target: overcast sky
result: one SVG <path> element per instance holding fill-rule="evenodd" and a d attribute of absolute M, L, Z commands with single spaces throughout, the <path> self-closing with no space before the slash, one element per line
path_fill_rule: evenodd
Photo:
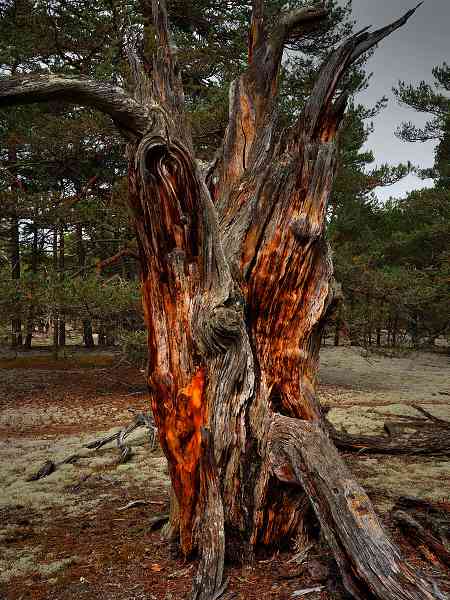
<path fill-rule="evenodd" d="M 388 107 L 374 120 L 375 129 L 368 141 L 367 147 L 373 150 L 377 164 L 405 162 L 409 160 L 414 164 L 424 167 L 433 165 L 433 143 L 406 143 L 397 139 L 393 132 L 401 122 L 410 120 L 419 126 L 427 119 L 411 109 L 399 106 L 392 93 L 392 87 L 396 85 L 399 79 L 409 82 L 415 83 L 421 80 L 432 81 L 432 67 L 445 62 L 450 63 L 450 0 L 426 0 L 423 4 L 405 25 L 381 42 L 374 55 L 367 63 L 367 70 L 374 73 L 367 90 L 358 95 L 357 100 L 369 106 L 385 94 L 389 99 Z M 378 28 L 394 20 L 416 4 L 415 0 L 353 0 L 353 13 L 357 29 L 369 25 Z M 409 176 L 393 186 L 375 190 L 379 198 L 398 197 L 405 195 L 406 191 L 431 184 L 413 176 Z"/>

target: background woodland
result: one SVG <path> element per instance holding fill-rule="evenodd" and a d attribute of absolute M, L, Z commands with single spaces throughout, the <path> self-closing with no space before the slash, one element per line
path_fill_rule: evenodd
<path fill-rule="evenodd" d="M 103 345 L 121 343 L 134 358 L 145 356 L 145 336 L 140 304 L 139 261 L 127 203 L 125 146 L 105 116 L 89 108 L 70 108 L 52 103 L 0 109 L 0 337 L 6 345 L 29 348 L 50 336 L 55 350 L 66 344 Z M 435 68 L 427 81 L 415 86 L 400 81 L 395 92 L 397 100 L 411 108 L 411 123 L 400 124 L 396 134 L 405 141 L 403 165 L 375 167 L 370 147 L 371 120 L 387 106 L 383 97 L 373 106 L 358 105 L 357 93 L 366 87 L 370 75 L 364 66 L 367 56 L 361 58 L 344 83 L 353 93 L 340 138 L 339 165 L 327 216 L 328 236 L 334 255 L 335 277 L 342 287 L 343 301 L 327 330 L 328 342 L 393 348 L 428 346 L 449 335 L 449 302 L 450 166 L 450 69 L 446 63 Z M 124 49 L 128 39 L 149 27 L 147 0 L 127 2 L 103 0 L 92 5 L 83 1 L 7 1 L 0 8 L 0 77 L 49 72 L 107 80 L 126 86 L 130 76 Z M 238 2 L 190 1 L 178 0 L 168 5 L 194 138 L 196 154 L 205 163 L 211 159 L 228 121 L 228 86 L 242 70 L 246 59 L 246 30 L 251 6 Z M 287 127 L 295 120 L 311 90 L 319 63 L 326 57 L 331 46 L 353 31 L 350 2 L 343 9 L 331 0 L 331 19 L 319 29 L 291 43 L 281 71 L 281 116 L 278 127 Z M 377 200 L 376 188 L 394 183 L 413 170 L 434 182 L 432 186 L 383 203 Z M 424 171 L 408 162 L 408 144 L 432 139 L 437 142 L 433 169 Z M 414 125 L 415 112 L 425 113 L 429 119 L 421 130 Z M 275 0 L 266 4 L 275 16 L 283 3 Z M 153 48 L 141 47 L 142 57 L 151 56 Z"/>

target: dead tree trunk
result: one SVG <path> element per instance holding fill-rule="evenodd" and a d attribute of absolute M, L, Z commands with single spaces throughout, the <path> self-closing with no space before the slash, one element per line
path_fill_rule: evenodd
<path fill-rule="evenodd" d="M 364 492 L 352 479 L 322 426 L 321 410 L 315 391 L 320 341 L 327 316 L 335 305 L 338 291 L 333 281 L 331 256 L 325 236 L 325 213 L 336 167 L 337 132 L 346 107 L 347 92 L 337 95 L 337 86 L 350 65 L 380 40 L 405 23 L 414 11 L 375 33 L 360 32 L 332 52 L 322 69 L 299 121 L 280 137 L 276 124 L 277 78 L 284 48 L 293 32 L 297 35 L 326 17 L 324 6 L 316 5 L 281 14 L 274 28 L 267 27 L 262 0 L 254 0 L 249 35 L 248 69 L 231 85 L 229 122 L 221 148 L 205 173 L 201 172 L 194 158 L 180 77 L 170 45 L 164 0 L 152 0 L 156 52 L 152 65 L 145 69 L 130 50 L 130 66 L 136 83 L 134 98 L 107 84 L 54 76 L 0 83 L 0 105 L 56 98 L 90 104 L 109 114 L 128 139 L 129 190 L 142 266 L 142 288 L 149 347 L 148 381 L 160 442 L 168 460 L 173 492 L 171 531 L 187 557 L 197 550 L 201 556 L 193 593 L 195 600 L 212 600 L 221 591 L 224 556 L 250 559 L 259 545 L 275 546 L 294 537 L 303 526 L 309 498 L 341 569 L 346 587 L 357 598 L 387 600 L 431 600 L 438 597 L 432 585 L 405 565 L 395 545 L 387 539 Z"/>

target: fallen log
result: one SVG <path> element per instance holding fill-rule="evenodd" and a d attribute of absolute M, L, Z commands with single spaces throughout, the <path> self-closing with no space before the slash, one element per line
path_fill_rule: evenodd
<path fill-rule="evenodd" d="M 429 419 L 438 424 L 445 427 L 450 428 L 450 422 L 446 420 L 437 417 L 433 415 L 422 407 L 418 406 L 413 407 L 418 411 L 424 415 Z"/>
<path fill-rule="evenodd" d="M 359 435 L 337 430 L 329 420 L 325 420 L 326 427 L 337 448 L 344 451 L 354 451 L 361 453 L 428 455 L 450 456 L 450 423 L 433 415 L 421 407 L 413 407 L 423 414 L 425 418 L 413 417 L 403 417 L 409 421 L 397 422 L 387 421 L 383 426 L 389 436 L 381 435 Z M 414 432 L 402 433 L 405 428 L 415 428 Z"/>
<path fill-rule="evenodd" d="M 426 559 L 430 558 L 429 552 L 423 552 L 424 545 L 431 552 L 432 556 L 437 557 L 442 564 L 450 567 L 450 553 L 442 543 L 415 519 L 408 513 L 404 511 L 398 510 L 393 513 L 394 520 L 400 528 L 403 533 L 408 537 L 409 541 L 423 553 Z"/>
<path fill-rule="evenodd" d="M 443 564 L 448 564 L 446 557 L 450 556 L 450 502 L 444 500 L 440 501 L 433 501 L 407 496 L 403 496 L 398 499 L 392 510 L 392 514 L 397 520 L 404 534 L 411 537 L 416 544 L 421 535 L 425 542 L 425 537 L 427 537 L 422 531 L 418 532 L 416 526 L 411 522 L 401 521 L 402 515 L 406 514 L 424 530 L 425 534 L 431 536 L 430 543 L 425 543 L 430 549 L 436 539 L 438 545 L 435 552 Z M 442 552 L 442 548 L 444 548 L 444 557 L 441 556 Z"/>
<path fill-rule="evenodd" d="M 368 436 L 353 434 L 336 430 L 334 427 L 328 424 L 329 433 L 337 448 L 344 451 L 357 452 L 363 454 L 398 454 L 421 455 L 450 456 L 450 429 L 447 433 L 442 431 L 436 432 L 419 432 L 412 434 L 400 436 L 395 438 L 383 436 Z"/>
<path fill-rule="evenodd" d="M 419 509 L 428 512 L 439 512 L 437 513 L 445 512 L 449 513 L 450 518 L 450 501 L 445 500 L 439 501 L 432 501 L 409 496 L 401 496 L 397 500 L 393 510 L 399 510 Z"/>
<path fill-rule="evenodd" d="M 157 430 L 150 415 L 143 413 L 136 413 L 132 422 L 126 427 L 114 433 L 102 438 L 94 440 L 83 446 L 83 448 L 91 450 L 97 450 L 115 440 L 120 451 L 120 455 L 118 461 L 121 464 L 130 459 L 132 455 L 131 447 L 125 444 L 125 440 L 132 432 L 141 427 L 147 427 L 149 434 L 149 438 L 151 449 L 155 447 L 157 436 Z M 40 467 L 38 471 L 27 478 L 27 481 L 36 481 L 48 476 L 57 470 L 57 468 L 65 464 L 74 463 L 81 458 L 89 457 L 89 454 L 81 452 L 82 453 L 72 454 L 60 461 L 56 461 L 48 460 Z"/>

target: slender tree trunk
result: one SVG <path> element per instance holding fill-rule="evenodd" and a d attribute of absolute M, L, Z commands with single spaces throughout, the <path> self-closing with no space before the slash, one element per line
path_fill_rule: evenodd
<path fill-rule="evenodd" d="M 82 326 L 83 324 L 83 342 L 86 348 L 93 348 L 95 344 L 94 343 L 93 332 L 92 327 L 92 323 L 90 319 L 83 319 Z"/>
<path fill-rule="evenodd" d="M 411 344 L 414 349 L 418 348 L 419 344 L 419 316 L 417 312 L 414 312 L 412 317 L 411 332 Z"/>
<path fill-rule="evenodd" d="M 382 329 L 378 328 L 376 330 L 376 343 L 377 347 L 380 347 L 381 345 L 381 330 Z"/>
<path fill-rule="evenodd" d="M 371 308 L 371 299 L 370 294 L 368 291 L 366 294 L 366 303 L 368 312 L 367 315 L 367 325 L 366 329 L 367 335 L 367 346 L 371 346 L 372 344 L 372 335 L 373 321 L 373 317 Z"/>
<path fill-rule="evenodd" d="M 339 346 L 340 338 L 340 332 L 341 324 L 340 311 L 338 311 L 338 314 L 335 321 L 334 336 L 334 346 Z"/>
<path fill-rule="evenodd" d="M 57 313 L 56 312 L 53 318 L 52 341 L 53 339 L 52 344 L 53 358 L 58 359 L 59 355 L 59 321 Z"/>
<path fill-rule="evenodd" d="M 32 341 L 34 330 L 33 310 L 31 307 L 27 318 L 27 326 L 26 324 L 27 331 L 25 340 L 24 347 L 26 350 L 30 350 L 32 346 Z"/>
<path fill-rule="evenodd" d="M 30 269 L 34 279 L 36 277 L 38 268 L 38 228 L 35 221 L 32 226 L 33 236 L 31 254 Z M 25 349 L 31 349 L 34 330 L 35 325 L 34 320 L 34 308 L 32 303 L 28 311 L 27 321 L 27 333 L 25 343 Z M 34 292 L 34 282 L 33 280 L 32 291 L 32 296 Z"/>
<path fill-rule="evenodd" d="M 115 326 L 112 322 L 108 322 L 106 326 L 105 345 L 108 346 L 114 346 L 116 341 L 115 332 Z"/>
<path fill-rule="evenodd" d="M 83 227 L 81 223 L 77 223 L 75 231 L 76 233 L 77 253 L 78 259 L 78 264 L 80 268 L 84 267 L 86 263 L 86 254 L 83 239 Z M 93 336 L 92 323 L 89 318 L 85 318 L 82 320 L 83 332 L 83 344 L 88 348 L 94 348 L 94 340 Z"/>
<path fill-rule="evenodd" d="M 18 283 L 20 282 L 21 274 L 20 239 L 20 233 L 19 220 L 17 212 L 14 207 L 11 214 L 10 237 L 10 254 L 11 274 L 12 280 Z M 20 188 L 19 181 L 15 175 L 17 170 L 16 164 L 17 162 L 17 151 L 15 141 L 10 141 L 8 148 L 8 164 L 12 165 L 11 170 L 14 177 L 11 187 L 12 192 L 18 192 Z M 11 346 L 14 348 L 22 346 L 22 322 L 20 316 L 16 316 L 12 318 L 11 327 Z"/>
<path fill-rule="evenodd" d="M 64 226 L 62 222 L 60 222 L 59 227 L 59 248 L 58 265 L 59 279 L 62 284 L 64 282 L 65 272 L 65 247 Z M 59 312 L 58 335 L 58 342 L 60 347 L 64 347 L 66 344 L 66 329 L 65 316 L 62 310 Z"/>
<path fill-rule="evenodd" d="M 105 327 L 103 321 L 100 321 L 100 323 L 98 329 L 98 343 L 97 341 L 98 346 L 105 346 L 106 344 L 106 338 Z"/>
<path fill-rule="evenodd" d="M 54 301 L 52 318 L 53 330 L 52 334 L 53 336 L 53 355 L 55 359 L 58 359 L 59 345 L 59 313 L 57 304 L 56 299 Z M 56 277 L 58 270 L 58 228 L 56 224 L 53 229 L 53 266 L 55 277 Z"/>
<path fill-rule="evenodd" d="M 14 282 L 19 283 L 21 278 L 21 268 L 20 243 L 19 220 L 16 211 L 14 211 L 11 220 L 10 236 L 11 252 L 10 256 L 11 258 L 11 275 Z M 19 315 L 12 319 L 11 327 L 12 325 L 12 333 L 11 344 L 13 348 L 22 347 L 22 321 Z"/>
<path fill-rule="evenodd" d="M 397 339 L 398 333 L 398 318 L 397 313 L 394 317 L 392 327 L 392 345 L 395 349 L 397 347 L 398 337 Z"/>
<path fill-rule="evenodd" d="M 58 327 L 58 338 L 59 342 L 58 342 L 60 347 L 64 347 L 66 344 L 66 328 L 65 317 L 63 313 L 60 317 Z"/>

